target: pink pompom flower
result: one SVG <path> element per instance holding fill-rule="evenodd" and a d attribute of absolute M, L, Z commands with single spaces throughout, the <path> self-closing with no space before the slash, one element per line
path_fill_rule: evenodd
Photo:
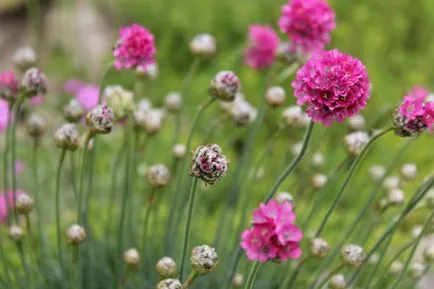
<path fill-rule="evenodd" d="M 264 262 L 271 260 L 284 261 L 291 259 L 299 259 L 302 253 L 299 244 L 303 237 L 303 233 L 294 223 L 296 217 L 291 204 L 285 201 L 280 203 L 276 200 L 272 200 L 266 204 L 261 204 L 258 208 L 253 211 L 252 227 L 246 230 L 242 234 L 241 246 L 246 253 L 249 260 L 254 260 Z"/>
<path fill-rule="evenodd" d="M 358 114 L 360 110 L 364 109 L 370 96 L 370 83 L 366 69 L 359 59 L 336 50 L 331 50 L 318 53 L 315 53 L 307 63 L 297 71 L 296 78 L 292 84 L 298 105 L 309 104 L 306 113 L 316 122 L 320 122 L 327 126 L 334 121 L 343 122 L 346 118 Z"/>
<path fill-rule="evenodd" d="M 279 39 L 273 28 L 269 26 L 257 25 L 250 25 L 249 32 L 250 46 L 245 52 L 244 57 L 245 63 L 249 66 L 254 69 L 261 69 L 266 68 L 272 65 L 275 59 L 275 55 L 279 44 Z"/>
<path fill-rule="evenodd" d="M 394 125 L 395 133 L 400 136 L 407 137 L 419 135 L 426 130 L 434 128 L 434 101 L 428 101 L 429 91 L 421 87 L 415 87 L 404 97 L 403 101 L 395 113 L 393 121 Z"/>
<path fill-rule="evenodd" d="M 14 72 L 7 70 L 0 72 L 0 98 L 10 101 L 16 98 L 17 95 L 19 91 L 19 81 L 16 76 Z"/>
<path fill-rule="evenodd" d="M 99 87 L 95 85 L 91 84 L 87 84 L 77 90 L 75 98 L 85 111 L 90 111 L 98 105 L 99 99 Z"/>
<path fill-rule="evenodd" d="M 330 34 L 336 27 L 335 18 L 335 14 L 333 10 L 329 5 L 326 0 L 290 0 L 287 4 L 282 7 L 281 14 L 279 21 L 279 26 L 282 32 L 287 34 L 292 44 L 294 50 L 300 50 L 307 54 L 308 54 L 316 50 L 322 50 L 330 41 Z"/>
<path fill-rule="evenodd" d="M 115 59 L 114 65 L 117 70 L 144 67 L 155 62 L 154 58 L 156 51 L 156 47 L 154 41 L 154 37 L 151 32 L 139 24 L 135 23 L 131 25 L 120 29 L 119 38 L 113 52 Z"/>
<path fill-rule="evenodd" d="M 10 112 L 9 102 L 3 99 L 0 99 L 0 134 L 1 134 L 7 129 L 8 125 L 8 120 Z"/>
<path fill-rule="evenodd" d="M 9 213 L 11 213 L 14 203 L 14 195 L 12 191 L 10 191 L 6 193 L 0 193 L 0 224 L 3 224 L 7 222 L 8 217 Z M 24 191 L 18 189 L 16 192 L 16 197 L 17 197 L 24 193 Z"/>

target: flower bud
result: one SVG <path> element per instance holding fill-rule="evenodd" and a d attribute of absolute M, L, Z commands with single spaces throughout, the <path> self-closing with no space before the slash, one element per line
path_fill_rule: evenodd
<path fill-rule="evenodd" d="M 98 105 L 87 114 L 86 119 L 86 123 L 91 133 L 98 134 L 107 134 L 111 132 L 114 121 L 114 114 L 112 109 L 106 105 Z"/>
<path fill-rule="evenodd" d="M 9 228 L 9 237 L 15 242 L 20 242 L 22 239 L 24 235 L 24 233 L 20 226 L 15 225 L 11 225 Z"/>
<path fill-rule="evenodd" d="M 158 77 L 159 71 L 158 64 L 156 63 L 151 63 L 145 66 L 141 65 L 137 67 L 136 71 L 136 75 L 139 77 L 148 77 L 149 79 L 154 80 Z"/>
<path fill-rule="evenodd" d="M 10 102 L 11 101 L 15 100 L 18 94 L 19 90 L 19 82 L 14 72 L 6 70 L 7 71 L 0 72 L 0 98 Z"/>
<path fill-rule="evenodd" d="M 112 85 L 114 86 L 109 86 L 105 88 L 103 95 L 103 100 L 104 98 L 106 104 L 112 109 L 116 119 L 124 119 L 128 113 L 133 111 L 134 107 L 134 96 L 132 92 L 125 89 L 119 85 Z"/>
<path fill-rule="evenodd" d="M 282 112 L 282 119 L 284 120 L 285 124 L 292 127 L 296 127 L 301 128 L 306 127 L 309 123 L 310 119 L 300 106 L 291 106 L 287 108 Z"/>
<path fill-rule="evenodd" d="M 400 181 L 399 177 L 395 176 L 390 176 L 385 179 L 383 184 L 386 189 L 391 190 L 399 187 L 400 183 Z"/>
<path fill-rule="evenodd" d="M 15 50 L 14 54 L 13 55 L 13 62 L 16 67 L 21 71 L 25 71 L 29 68 L 35 65 L 38 59 L 38 58 L 37 54 L 34 49 L 28 46 L 24 46 Z"/>
<path fill-rule="evenodd" d="M 66 234 L 68 240 L 71 244 L 75 246 L 80 244 L 84 242 L 87 236 L 86 230 L 81 226 L 77 224 L 73 224 L 67 229 Z"/>
<path fill-rule="evenodd" d="M 265 96 L 266 100 L 270 106 L 275 107 L 281 106 L 284 102 L 286 98 L 286 93 L 284 89 L 281 87 L 279 86 L 269 87 L 268 89 Z"/>
<path fill-rule="evenodd" d="M 320 189 L 320 188 L 324 187 L 324 186 L 327 182 L 328 181 L 328 177 L 326 175 L 322 174 L 315 174 L 312 178 L 311 182 L 313 187 L 316 189 Z"/>
<path fill-rule="evenodd" d="M 192 160 L 192 164 L 190 174 L 195 177 L 202 179 L 207 184 L 211 185 L 223 177 L 226 173 L 228 168 L 229 162 L 227 158 L 223 155 L 220 147 L 216 144 L 210 144 L 212 145 L 200 146 L 195 150 L 194 155 Z"/>
<path fill-rule="evenodd" d="M 251 124 L 255 120 L 257 116 L 257 112 L 255 108 L 249 103 L 248 102 L 243 100 L 238 100 L 240 101 L 234 101 L 233 104 L 231 112 L 232 118 L 235 124 L 239 126 L 242 126 Z"/>
<path fill-rule="evenodd" d="M 351 267 L 357 268 L 362 265 L 364 261 L 366 256 L 365 255 L 363 248 L 357 245 L 350 244 L 343 247 L 341 251 L 341 260 L 347 265 Z"/>
<path fill-rule="evenodd" d="M 412 163 L 406 163 L 408 164 L 404 164 L 401 169 L 401 172 L 405 179 L 410 180 L 412 180 L 416 178 L 417 174 L 417 168 L 416 164 Z"/>
<path fill-rule="evenodd" d="M 426 247 L 423 252 L 424 260 L 429 263 L 433 263 L 434 261 L 434 245 L 430 245 Z"/>
<path fill-rule="evenodd" d="M 158 187 L 163 187 L 167 185 L 169 183 L 170 179 L 170 172 L 167 166 L 163 164 L 157 164 L 150 167 L 147 173 L 147 179 L 151 186 Z"/>
<path fill-rule="evenodd" d="M 344 275 L 340 274 L 336 274 L 332 276 L 331 276 L 328 282 L 329 288 L 332 289 L 346 289 L 347 287 L 346 281 L 345 280 Z"/>
<path fill-rule="evenodd" d="M 406 137 L 411 137 L 420 135 L 422 133 L 427 130 L 427 126 L 422 118 L 419 117 L 412 120 L 403 115 L 398 111 L 396 111 L 393 118 L 393 124 L 395 133 L 397 136 Z"/>
<path fill-rule="evenodd" d="M 151 101 L 147 98 L 144 98 L 140 99 L 136 106 L 136 110 L 147 111 L 151 110 L 152 109 L 152 105 Z"/>
<path fill-rule="evenodd" d="M 293 64 L 301 55 L 295 51 L 294 52 L 293 45 L 290 44 L 292 43 L 286 42 L 280 42 L 276 52 L 276 55 L 277 59 L 285 64 Z"/>
<path fill-rule="evenodd" d="M 404 266 L 401 262 L 397 261 L 394 261 L 391 265 L 391 266 L 389 270 L 390 274 L 396 276 L 400 275 L 404 268 Z"/>
<path fill-rule="evenodd" d="M 370 139 L 369 135 L 366 132 L 358 131 L 356 132 L 351 133 L 344 137 L 344 143 L 349 153 L 354 156 L 360 154 L 369 141 Z"/>
<path fill-rule="evenodd" d="M 324 155 L 322 153 L 318 152 L 316 152 L 312 157 L 312 165 L 316 167 L 322 167 L 324 164 Z"/>
<path fill-rule="evenodd" d="M 80 119 L 84 116 L 85 112 L 83 108 L 76 99 L 71 99 L 69 103 L 64 107 L 64 116 L 65 120 L 72 123 L 76 123 L 80 121 Z"/>
<path fill-rule="evenodd" d="M 208 273 L 212 271 L 217 267 L 219 259 L 215 249 L 210 247 L 206 245 L 202 245 L 193 248 L 191 257 L 191 261 L 193 269 L 196 273 L 200 274 L 204 274 Z"/>
<path fill-rule="evenodd" d="M 293 202 L 293 198 L 291 194 L 287 192 L 281 192 L 277 194 L 276 199 L 279 203 L 287 202 L 291 203 Z"/>
<path fill-rule="evenodd" d="M 24 74 L 21 81 L 21 86 L 27 97 L 32 97 L 35 95 L 45 94 L 47 91 L 47 80 L 45 74 L 41 72 L 38 68 L 33 67 L 33 68 L 28 69 Z"/>
<path fill-rule="evenodd" d="M 380 258 L 380 255 L 377 253 L 373 253 L 366 262 L 370 265 L 375 265 L 379 262 Z"/>
<path fill-rule="evenodd" d="M 161 128 L 166 115 L 165 111 L 161 109 L 152 109 L 147 111 L 141 110 L 136 110 L 133 115 L 137 126 L 144 129 L 147 134 L 149 135 L 153 135 L 157 133 Z"/>
<path fill-rule="evenodd" d="M 371 167 L 369 171 L 370 175 L 373 180 L 377 181 L 383 178 L 385 174 L 385 168 L 383 166 L 377 165 L 375 165 Z"/>
<path fill-rule="evenodd" d="M 240 91 L 240 82 L 237 76 L 234 72 L 230 71 L 222 71 L 217 73 L 215 77 L 211 82 L 209 89 L 210 95 L 219 99 L 223 101 L 234 101 L 235 97 Z"/>
<path fill-rule="evenodd" d="M 233 283 L 232 281 L 233 286 L 237 287 L 241 287 L 243 285 L 244 281 L 244 276 L 240 273 L 236 273 L 234 277 L 233 278 Z"/>
<path fill-rule="evenodd" d="M 362 130 L 364 129 L 366 124 L 365 120 L 363 116 L 358 114 L 358 115 L 353 116 L 348 118 L 348 124 L 351 130 L 358 131 Z"/>
<path fill-rule="evenodd" d="M 403 204 L 405 199 L 404 192 L 398 188 L 395 188 L 388 191 L 387 197 L 389 205 L 395 206 L 399 206 Z"/>
<path fill-rule="evenodd" d="M 58 129 L 57 129 L 54 135 L 55 142 L 57 147 L 61 149 L 74 151 L 78 148 L 79 144 L 79 134 L 76 125 L 74 124 L 66 123 L 68 124 L 64 124 Z"/>
<path fill-rule="evenodd" d="M 175 144 L 173 148 L 173 154 L 175 158 L 180 159 L 184 157 L 186 153 L 186 148 L 184 144 Z"/>
<path fill-rule="evenodd" d="M 194 37 L 190 43 L 190 49 L 193 55 L 201 56 L 202 57 L 207 58 L 213 56 L 216 52 L 216 41 L 215 39 L 212 35 L 204 33 L 206 34 L 200 34 Z"/>
<path fill-rule="evenodd" d="M 45 130 L 45 123 L 43 119 L 39 116 L 35 114 L 31 114 L 28 118 L 26 124 L 26 128 L 29 135 L 34 138 L 38 138 L 42 136 L 44 134 Z"/>
<path fill-rule="evenodd" d="M 408 269 L 408 272 L 411 279 L 418 280 L 422 278 L 425 275 L 426 267 L 424 264 L 418 262 L 414 262 L 412 263 L 411 263 Z"/>
<path fill-rule="evenodd" d="M 156 270 L 159 274 L 161 277 L 166 278 L 176 275 L 177 269 L 176 263 L 175 262 L 172 258 L 168 257 L 163 257 L 157 262 L 156 266 Z"/>
<path fill-rule="evenodd" d="M 319 259 L 323 259 L 324 258 L 328 255 L 330 248 L 326 240 L 325 240 L 321 238 L 315 238 L 310 241 L 310 251 L 313 256 Z"/>
<path fill-rule="evenodd" d="M 156 289 L 181 289 L 182 287 L 182 285 L 178 279 L 166 279 L 162 280 L 157 284 Z"/>
<path fill-rule="evenodd" d="M 130 268 L 136 268 L 139 266 L 140 260 L 140 255 L 137 249 L 135 248 L 131 248 L 125 251 L 123 256 L 125 264 Z"/>
<path fill-rule="evenodd" d="M 29 214 L 32 210 L 33 209 L 34 201 L 28 194 L 24 193 L 21 193 L 23 194 L 19 194 L 16 198 L 15 205 L 15 207 L 18 213 L 25 215 Z"/>
<path fill-rule="evenodd" d="M 172 112 L 176 112 L 180 110 L 182 103 L 182 97 L 180 93 L 178 92 L 171 92 L 167 94 L 165 100 L 165 106 L 168 110 Z"/>

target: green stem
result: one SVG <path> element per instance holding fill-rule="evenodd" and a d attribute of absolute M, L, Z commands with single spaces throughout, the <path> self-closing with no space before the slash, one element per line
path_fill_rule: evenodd
<path fill-rule="evenodd" d="M 63 263 L 62 248 L 62 237 L 60 219 L 60 183 L 62 167 L 65 159 L 66 154 L 67 150 L 62 150 L 60 156 L 58 164 L 56 173 L 55 194 L 55 202 L 56 206 L 55 210 L 56 218 L 56 236 L 57 252 L 59 264 L 60 265 L 61 279 L 63 280 L 64 267 Z"/>
<path fill-rule="evenodd" d="M 12 135 L 11 144 L 12 162 L 11 167 L 12 177 L 12 181 L 13 203 L 15 207 L 15 205 L 17 196 L 16 194 L 17 184 L 16 171 L 14 165 L 15 167 L 16 159 L 16 132 L 18 119 L 19 111 L 20 107 L 23 102 L 23 100 L 20 96 L 15 105 L 14 114 L 15 115 L 15 119 L 12 123 Z M 13 214 L 15 223 L 18 223 L 18 215 L 16 211 L 17 210 L 13 210 Z"/>
<path fill-rule="evenodd" d="M 70 156 L 70 165 L 71 185 L 74 196 L 77 200 L 78 194 L 78 192 L 76 180 L 76 163 L 75 154 L 71 153 Z"/>
<path fill-rule="evenodd" d="M 29 286 L 31 286 L 30 282 L 29 267 L 26 261 L 25 254 L 22 241 L 20 241 L 16 243 L 18 251 L 19 251 L 20 260 L 24 270 L 25 274 L 25 282 L 26 288 L 34 288 Z"/>
<path fill-rule="evenodd" d="M 194 281 L 198 275 L 197 274 L 195 271 L 193 271 L 182 285 L 182 289 L 188 289 Z"/>
<path fill-rule="evenodd" d="M 373 136 L 365 146 L 362 151 L 353 162 L 349 170 L 349 172 L 341 188 L 333 201 L 332 205 L 327 212 L 318 229 L 315 235 L 317 237 L 321 234 L 325 227 L 331 215 L 335 209 L 343 195 L 344 192 L 362 160 L 363 160 L 370 148 L 375 142 L 377 140 L 382 136 L 393 130 L 390 128 L 386 128 Z"/>
<path fill-rule="evenodd" d="M 320 284 L 317 288 L 321 289 L 331 277 L 337 273 L 344 268 L 344 264 L 342 263 L 338 266 L 328 274 L 327 275 Z"/>
<path fill-rule="evenodd" d="M 254 284 L 260 267 L 260 263 L 258 261 L 254 261 L 251 266 L 250 268 L 248 277 L 244 287 L 244 289 L 252 289 L 254 288 Z"/>
<path fill-rule="evenodd" d="M 4 273 L 6 276 L 6 285 L 9 285 L 11 282 L 11 278 L 9 272 L 9 261 L 6 256 L 4 246 L 3 237 L 0 237 L 0 258 L 1 262 L 3 265 L 4 269 Z M 8 286 L 7 288 L 9 288 Z"/>
<path fill-rule="evenodd" d="M 10 106 L 7 121 L 6 134 L 4 146 L 3 165 L 3 172 L 4 192 L 7 194 L 9 190 L 9 179 L 8 175 L 9 171 L 9 149 L 11 138 L 11 132 L 10 125 L 12 122 L 12 106 L 13 105 L 9 104 Z M 8 225 L 9 227 L 11 224 L 11 218 L 9 212 L 9 206 L 5 206 L 6 213 L 7 217 Z"/>
<path fill-rule="evenodd" d="M 189 204 L 187 217 L 185 230 L 184 235 L 183 245 L 181 257 L 180 270 L 180 281 L 181 279 L 182 281 L 184 272 L 186 255 L 187 255 L 187 251 L 190 235 L 192 218 L 193 214 L 196 195 L 198 187 L 199 180 L 198 178 L 194 178 L 192 183 L 190 192 L 189 197 Z"/>
<path fill-rule="evenodd" d="M 287 276 L 290 279 L 285 280 L 282 283 L 281 289 L 285 288 L 292 289 L 299 274 L 303 265 L 308 261 L 314 257 L 311 255 L 310 255 L 298 262 L 296 267 L 292 274 Z M 288 284 L 288 286 L 285 285 Z"/>
<path fill-rule="evenodd" d="M 295 70 L 296 71 L 300 64 L 297 61 L 295 62 L 284 70 L 279 74 L 278 74 L 276 78 L 276 82 L 277 84 L 281 84 L 287 80 L 290 76 L 294 74 Z"/>
<path fill-rule="evenodd" d="M 88 151 L 88 146 L 90 141 L 93 136 L 90 132 L 88 132 L 85 137 L 84 145 L 83 149 L 81 166 L 80 171 L 80 177 L 79 184 L 78 197 L 77 216 L 77 220 L 79 224 L 82 222 L 83 208 L 84 183 L 86 172 L 87 165 Z"/>
<path fill-rule="evenodd" d="M 143 244 L 142 245 L 142 251 L 144 252 L 146 245 L 149 241 L 147 231 L 148 233 L 148 226 L 153 203 L 156 189 L 155 187 L 152 187 L 148 197 L 145 215 L 143 220 L 142 235 Z M 143 254 L 143 258 L 142 263 L 144 263 L 145 259 L 145 254 Z"/>

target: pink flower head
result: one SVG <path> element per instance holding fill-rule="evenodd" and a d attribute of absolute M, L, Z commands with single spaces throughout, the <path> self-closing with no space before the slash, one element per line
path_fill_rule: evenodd
<path fill-rule="evenodd" d="M 6 223 L 8 216 L 11 211 L 14 204 L 14 195 L 12 191 L 7 192 L 9 193 L 0 193 L 0 224 L 2 224 Z M 17 197 L 24 193 L 22 190 L 17 190 L 16 193 L 16 197 Z"/>
<path fill-rule="evenodd" d="M 19 82 L 14 72 L 7 70 L 0 72 L 0 98 L 2 98 L 8 100 L 14 99 L 18 93 L 19 89 Z"/>
<path fill-rule="evenodd" d="M 287 34 L 290 40 L 293 45 L 293 49 L 300 49 L 307 54 L 316 50 L 322 50 L 330 41 L 330 33 L 336 28 L 335 17 L 335 13 L 329 5 L 326 0 L 290 0 L 287 4 L 282 7 L 281 14 L 279 21 L 279 26 L 282 32 Z"/>
<path fill-rule="evenodd" d="M 279 39 L 277 35 L 274 31 L 272 27 L 268 26 L 258 25 L 251 25 L 249 29 L 249 34 L 250 42 L 251 46 L 246 50 L 244 57 L 246 64 L 254 69 L 262 69 L 268 67 L 274 63 L 275 57 L 276 52 L 279 45 Z"/>
<path fill-rule="evenodd" d="M 306 112 L 312 119 L 313 121 L 320 122 L 327 126 L 331 124 L 334 120 L 341 122 L 347 118 L 358 114 L 360 110 L 365 109 L 370 93 L 370 83 L 366 69 L 359 59 L 342 53 L 337 50 L 332 50 L 314 54 L 303 67 L 297 71 L 296 78 L 292 84 L 298 105 L 309 104 Z"/>
<path fill-rule="evenodd" d="M 252 228 L 245 230 L 242 234 L 241 246 L 245 251 L 249 260 L 256 260 L 262 262 L 273 260 L 285 261 L 289 259 L 297 259 L 301 256 L 302 252 L 300 248 L 299 243 L 303 237 L 302 231 L 294 224 L 295 220 L 295 214 L 292 209 L 292 205 L 288 202 L 282 202 L 280 203 L 275 200 L 272 200 L 266 204 L 262 204 L 257 208 L 253 212 Z"/>
<path fill-rule="evenodd" d="M 114 49 L 113 54 L 115 58 L 114 67 L 119 70 L 124 69 L 136 68 L 140 66 L 145 67 L 150 64 L 155 62 L 154 58 L 156 51 L 154 40 L 154 36 L 145 28 L 141 25 L 136 23 L 120 29 L 120 37 Z"/>
<path fill-rule="evenodd" d="M 6 100 L 2 99 L 0 99 L 0 134 L 4 132 L 7 129 L 8 125 L 8 118 L 10 113 L 9 104 Z"/>
<path fill-rule="evenodd" d="M 90 111 L 98 105 L 99 97 L 99 87 L 95 85 L 90 84 L 86 84 L 88 85 L 85 85 L 77 91 L 76 95 L 76 99 L 79 103 L 86 111 Z"/>
<path fill-rule="evenodd" d="M 43 94 L 38 94 L 40 95 L 36 95 L 31 98 L 30 99 L 30 104 L 33 106 L 37 106 L 43 104 L 45 100 L 45 98 Z"/>
<path fill-rule="evenodd" d="M 24 163 L 21 161 L 17 160 L 16 162 L 15 160 L 15 170 L 16 174 L 20 174 L 24 171 L 25 167 Z"/>
<path fill-rule="evenodd" d="M 70 79 L 64 83 L 64 91 L 67 93 L 72 94 L 76 94 L 79 90 L 85 86 L 86 86 L 86 83 L 80 80 L 74 79 Z"/>

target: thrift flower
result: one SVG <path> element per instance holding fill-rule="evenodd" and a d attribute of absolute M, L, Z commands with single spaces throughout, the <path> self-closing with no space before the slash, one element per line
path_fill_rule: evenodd
<path fill-rule="evenodd" d="M 76 99 L 79 103 L 86 111 L 90 111 L 98 105 L 99 99 L 99 87 L 95 85 L 91 84 L 83 86 L 79 89 L 78 90 L 75 97 Z"/>
<path fill-rule="evenodd" d="M 24 71 L 29 68 L 35 65 L 38 59 L 38 55 L 34 49 L 28 46 L 18 48 L 14 53 L 13 56 L 13 61 L 16 67 L 22 71 Z"/>
<path fill-rule="evenodd" d="M 182 287 L 182 286 L 181 282 L 177 279 L 165 279 L 163 280 L 162 280 L 157 284 L 156 289 L 181 289 Z"/>
<path fill-rule="evenodd" d="M 199 274 L 205 274 L 215 270 L 218 264 L 219 259 L 217 254 L 214 248 L 212 248 L 207 245 L 202 245 L 193 248 L 191 258 L 190 258 L 192 265 L 193 271 Z"/>
<path fill-rule="evenodd" d="M 210 144 L 212 145 L 200 146 L 195 150 L 193 158 L 192 163 L 190 174 L 193 176 L 201 179 L 208 184 L 212 185 L 226 174 L 228 168 L 229 162 L 227 158 L 223 155 L 220 147 L 216 144 Z"/>
<path fill-rule="evenodd" d="M 263 69 L 268 67 L 272 65 L 275 59 L 275 55 L 279 44 L 279 39 L 277 35 L 274 31 L 271 26 L 255 25 L 251 25 L 249 29 L 249 33 L 250 47 L 245 51 L 244 58 L 245 63 L 250 67 L 254 69 Z"/>
<path fill-rule="evenodd" d="M 12 212 L 11 211 L 14 205 L 14 198 L 13 193 L 14 192 L 10 191 L 7 193 L 0 193 L 0 224 L 5 224 L 8 218 L 8 214 Z M 21 190 L 17 190 L 16 193 L 16 198 L 18 198 L 21 194 L 25 193 Z"/>
<path fill-rule="evenodd" d="M 131 248 L 125 251 L 123 256 L 125 264 L 130 268 L 135 268 L 139 266 L 140 260 L 140 256 L 139 251 L 135 248 Z"/>
<path fill-rule="evenodd" d="M 87 113 L 86 120 L 87 125 L 92 133 L 99 134 L 107 134 L 111 132 L 114 121 L 114 114 L 112 109 L 106 105 L 99 105 Z"/>
<path fill-rule="evenodd" d="M 8 125 L 8 120 L 10 112 L 9 105 L 8 101 L 5 100 L 0 98 L 0 134 L 1 134 L 7 129 Z"/>
<path fill-rule="evenodd" d="M 21 80 L 21 88 L 25 93 L 27 97 L 32 97 L 36 95 L 45 94 L 47 91 L 47 86 L 48 86 L 46 77 L 44 73 L 40 70 L 37 68 L 33 67 L 33 68 L 28 69 L 24 74 Z"/>
<path fill-rule="evenodd" d="M 205 33 L 204 34 L 200 34 L 194 37 L 190 43 L 190 49 L 193 55 L 201 56 L 202 57 L 207 58 L 213 56 L 216 52 L 216 42 L 215 37 L 209 34 Z"/>
<path fill-rule="evenodd" d="M 168 257 L 163 257 L 157 262 L 156 266 L 156 270 L 159 274 L 161 276 L 165 278 L 167 278 L 175 275 L 177 271 L 177 267 L 175 262 L 172 258 Z"/>
<path fill-rule="evenodd" d="M 233 101 L 238 93 L 240 92 L 240 82 L 237 76 L 234 72 L 230 71 L 219 71 L 211 82 L 209 89 L 210 95 L 214 97 L 218 98 L 223 101 Z"/>
<path fill-rule="evenodd" d="M 5 99 L 3 100 L 11 101 L 15 99 L 16 98 L 19 91 L 19 82 L 14 72 L 7 70 L 0 72 L 0 99 Z"/>

